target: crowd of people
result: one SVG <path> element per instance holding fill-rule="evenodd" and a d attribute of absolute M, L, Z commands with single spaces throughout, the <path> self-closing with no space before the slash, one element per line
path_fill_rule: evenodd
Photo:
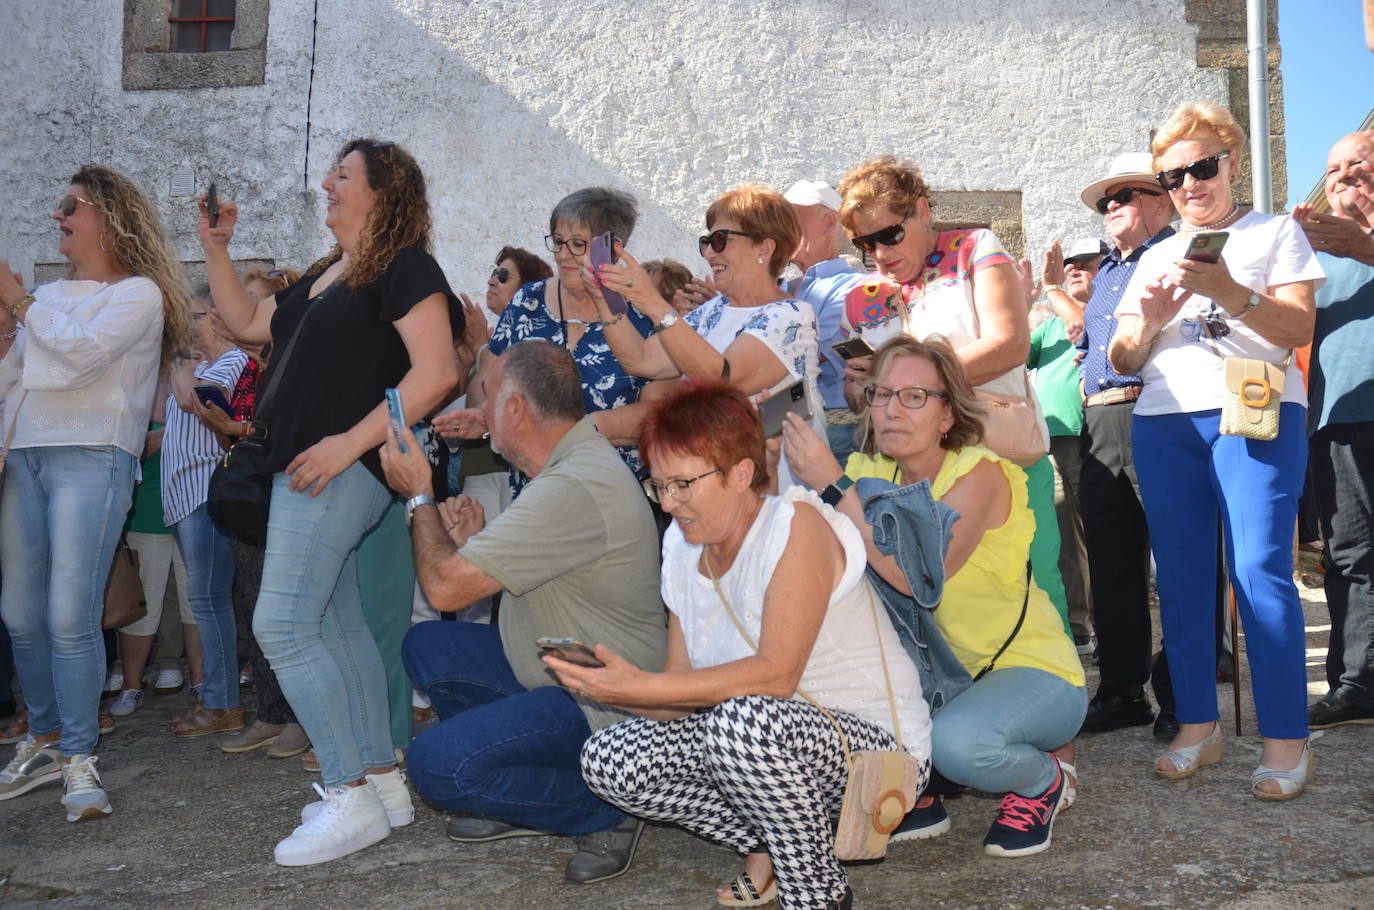
<path fill-rule="evenodd" d="M 1247 786 L 1262 801 L 1299 797 L 1314 774 L 1308 729 L 1374 722 L 1370 481 L 1374 471 L 1374 134 L 1350 134 L 1332 148 L 1325 186 L 1332 213 L 1262 214 L 1234 200 L 1246 136 L 1228 111 L 1206 102 L 1179 106 L 1143 149 L 1124 150 L 1079 197 L 1102 217 L 1105 238 L 1052 244 L 1038 276 L 987 228 L 941 229 L 920 169 L 892 155 L 857 164 L 839 182 L 730 188 L 708 206 L 698 247 L 709 272 L 630 252 L 639 205 L 620 189 L 579 188 L 553 206 L 543 255 L 508 245 L 496 253 L 483 306 L 454 291 L 434 257 L 425 175 L 404 147 L 364 138 L 345 144 L 322 183 L 333 247 L 302 270 L 238 273 L 229 247 L 243 213 L 233 201 L 201 198 L 199 232 L 209 284 L 191 291 L 149 197 L 118 171 L 92 164 L 74 174 L 54 214 L 72 278 L 29 289 L 0 261 L 0 381 L 5 433 L 0 521 L 0 734 L 17 748 L 0 775 L 0 801 L 59 783 L 68 821 L 108 816 L 113 806 L 95 764 L 99 734 L 182 684 L 183 647 L 194 704 L 169 722 L 169 736 L 218 735 L 225 753 L 306 754 L 319 796 L 282 824 L 275 862 L 303 866 L 347 857 L 415 820 L 414 795 L 448 812 L 447 837 L 462 844 L 554 833 L 578 838 L 566 880 L 593 883 L 627 871 L 648 820 L 676 825 L 736 850 L 744 866 L 715 892 L 721 906 L 852 907 L 834 831 L 859 754 L 901 755 L 910 789 L 884 835 L 894 842 L 938 836 L 951 826 L 943 798 L 967 787 L 1003 795 L 983 842 L 988 855 L 1017 858 L 1049 848 L 1055 819 L 1079 797 L 1076 737 L 1153 723 L 1158 777 L 1184 779 L 1221 760 L 1217 680 L 1231 672 L 1224 605 L 1229 581 L 1244 631 L 1263 751 Z M 1327 696 L 1307 706 L 1303 617 L 1292 575 L 1294 526 L 1309 472 L 1332 620 Z M 102 635 L 106 579 L 121 540 L 138 553 L 147 615 Z M 1151 577 L 1157 582 L 1163 648 L 1153 651 Z M 1096 692 L 1087 690 L 1088 654 L 1101 668 Z"/>

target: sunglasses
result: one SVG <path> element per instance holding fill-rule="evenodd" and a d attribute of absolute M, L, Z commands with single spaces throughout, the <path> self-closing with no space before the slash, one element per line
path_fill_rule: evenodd
<path fill-rule="evenodd" d="M 565 239 L 551 233 L 544 238 L 547 249 L 556 254 L 562 246 L 566 246 L 571 253 L 577 256 L 585 255 L 589 244 L 588 240 L 577 238 Z"/>
<path fill-rule="evenodd" d="M 872 255 L 878 245 L 892 247 L 902 242 L 905 237 L 905 224 L 914 214 L 914 209 L 898 223 L 878 231 L 865 235 L 855 237 L 851 240 L 855 247 Z"/>
<path fill-rule="evenodd" d="M 504 267 L 495 267 L 491 273 L 491 277 L 494 277 L 499 284 L 503 284 L 506 283 L 510 276 L 510 271 Z"/>
<path fill-rule="evenodd" d="M 711 250 L 717 253 L 723 252 L 728 242 L 730 236 L 756 238 L 756 235 L 729 229 L 717 229 L 708 234 L 699 236 L 698 241 L 699 251 L 704 255 L 705 248 L 709 246 Z"/>
<path fill-rule="evenodd" d="M 1068 269 L 1073 268 L 1084 269 L 1088 268 L 1100 256 L 1096 255 L 1068 258 L 1063 261 L 1063 268 Z M 1155 195 L 1161 195 L 1156 193 Z"/>
<path fill-rule="evenodd" d="M 64 217 L 69 217 L 74 214 L 78 203 L 83 203 L 95 207 L 94 203 L 82 197 L 70 194 L 62 198 L 57 207 L 57 211 Z"/>
<path fill-rule="evenodd" d="M 1138 195 L 1147 195 L 1155 197 L 1162 196 L 1160 192 L 1137 187 L 1126 187 L 1113 194 L 1103 197 L 1096 202 L 1095 207 L 1099 214 L 1104 215 L 1108 213 L 1110 203 L 1115 202 L 1119 207 L 1127 205 Z"/>
<path fill-rule="evenodd" d="M 1229 158 L 1230 152 L 1223 152 L 1216 155 L 1196 161 L 1186 166 L 1156 173 L 1155 177 L 1165 190 L 1173 191 L 1181 187 L 1183 183 L 1185 175 L 1190 175 L 1199 181 L 1209 180 L 1217 176 L 1221 159 Z"/>

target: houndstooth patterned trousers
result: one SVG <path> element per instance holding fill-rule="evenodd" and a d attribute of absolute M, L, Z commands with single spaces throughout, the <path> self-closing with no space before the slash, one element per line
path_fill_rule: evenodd
<path fill-rule="evenodd" d="M 583 775 L 591 791 L 635 816 L 679 824 L 690 831 L 734 848 L 741 854 L 766 850 L 772 855 L 782 908 L 821 908 L 844 893 L 848 878 L 834 854 L 831 819 L 838 815 L 847 778 L 844 753 L 834 726 L 816 707 L 802 701 L 746 695 L 668 723 L 640 717 L 602 729 L 585 742 L 581 757 Z M 897 742 L 888 732 L 855 716 L 832 711 L 854 750 L 894 750 Z M 929 775 L 929 760 L 921 768 L 922 790 Z"/>

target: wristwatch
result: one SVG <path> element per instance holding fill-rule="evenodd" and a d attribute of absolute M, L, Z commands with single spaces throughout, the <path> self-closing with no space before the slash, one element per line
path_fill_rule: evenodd
<path fill-rule="evenodd" d="M 659 333 L 675 325 L 679 321 L 679 317 L 675 311 L 669 310 L 657 324 L 651 329 L 651 335 Z"/>
<path fill-rule="evenodd" d="M 431 495 L 425 493 L 421 493 L 408 500 L 405 505 L 406 511 L 406 523 L 409 528 L 414 511 L 418 508 L 425 505 L 435 505 L 435 501 Z"/>
<path fill-rule="evenodd" d="M 1262 299 L 1258 293 L 1252 290 L 1249 294 L 1246 305 L 1242 310 L 1237 313 L 1235 318 L 1242 319 L 1259 307 Z"/>
<path fill-rule="evenodd" d="M 846 474 L 842 474 L 837 481 L 829 485 L 821 492 L 820 497 L 824 502 L 832 507 L 836 506 L 842 498 L 844 493 L 855 482 Z"/>

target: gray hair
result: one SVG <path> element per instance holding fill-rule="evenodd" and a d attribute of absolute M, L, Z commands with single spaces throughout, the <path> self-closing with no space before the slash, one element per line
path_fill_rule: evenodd
<path fill-rule="evenodd" d="M 571 354 L 563 346 L 542 340 L 530 339 L 511 346 L 503 356 L 504 375 L 500 394 L 503 399 L 511 394 L 520 394 L 539 418 L 547 420 L 579 420 L 586 414 L 580 374 Z"/>
<path fill-rule="evenodd" d="M 628 242 L 636 223 L 638 212 L 637 202 L 631 194 L 606 187 L 590 187 L 575 191 L 558 202 L 550 215 L 550 232 L 554 231 L 558 222 L 562 221 L 583 226 L 594 236 L 611 231 L 623 242 Z"/>

